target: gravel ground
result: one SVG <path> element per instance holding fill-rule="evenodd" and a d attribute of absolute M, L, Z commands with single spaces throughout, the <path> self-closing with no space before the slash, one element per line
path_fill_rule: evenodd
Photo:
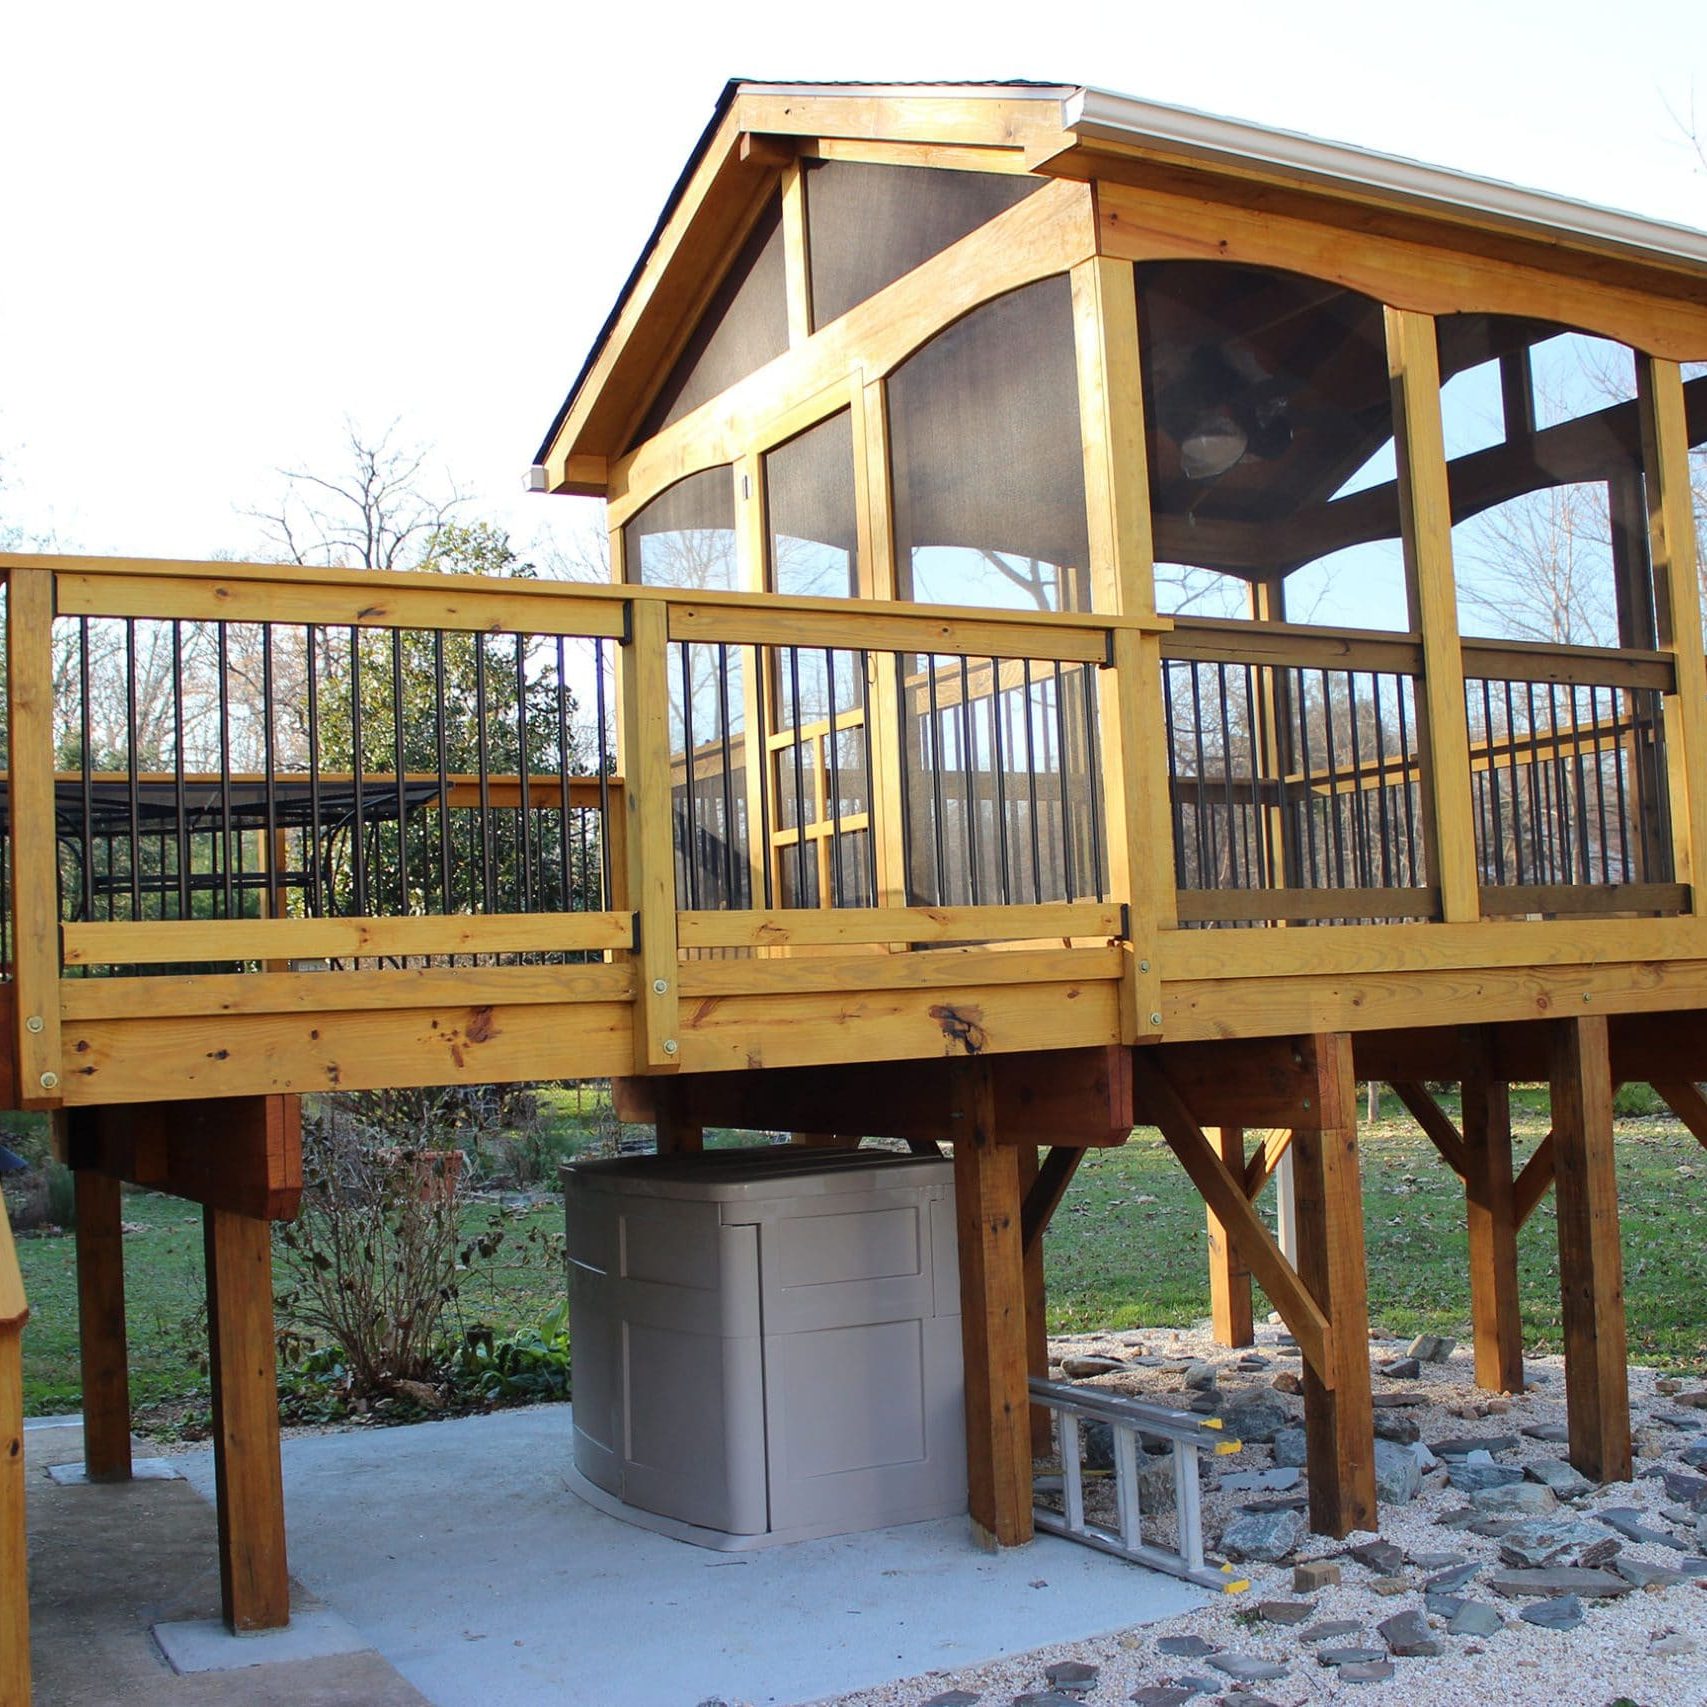
<path fill-rule="evenodd" d="M 922 1707 L 943 1691 L 962 1690 L 993 1707 L 1046 1687 L 1046 1665 L 1069 1658 L 1100 1668 L 1094 1687 L 1069 1698 L 1097 1707 L 1128 1702 L 1138 1688 L 1176 1683 L 1186 1673 L 1218 1679 L 1196 1702 L 1281 1707 L 1365 1697 L 1397 1707 L 1603 1707 L 1626 1700 L 1642 1707 L 1707 1707 L 1707 1578 L 1585 1603 L 1586 1620 L 1572 1631 L 1550 1631 L 1518 1620 L 1526 1601 L 1501 1598 L 1477 1579 L 1457 1593 L 1498 1610 L 1506 1625 L 1486 1639 L 1451 1636 L 1438 1616 L 1426 1620 L 1445 1650 L 1438 1658 L 1393 1658 L 1390 1680 L 1360 1685 L 1319 1664 L 1298 1631 L 1265 1620 L 1257 1609 L 1264 1600 L 1309 1601 L 1312 1620 L 1356 1620 L 1347 1644 L 1386 1648 L 1376 1626 L 1400 1612 L 1424 1609 L 1422 1554 L 1453 1554 L 1503 1570 L 1497 1541 L 1441 1525 L 1438 1519 L 1468 1503 L 1441 1467 L 1427 1473 L 1413 1502 L 1382 1507 L 1382 1538 L 1405 1551 L 1395 1593 L 1376 1592 L 1377 1573 L 1343 1555 L 1369 1535 L 1334 1542 L 1312 1534 L 1286 1563 L 1243 1567 L 1252 1587 L 1190 1615 L 954 1673 L 940 1672 L 834 1698 L 835 1707 Z M 1565 1422 L 1562 1359 L 1532 1360 L 1530 1392 L 1504 1401 L 1476 1390 L 1469 1350 L 1457 1350 L 1443 1362 L 1423 1363 L 1417 1379 L 1373 1378 L 1376 1392 L 1421 1394 L 1427 1403 L 1411 1410 L 1425 1443 L 1463 1436 L 1517 1435 L 1520 1444 L 1495 1456 L 1502 1465 L 1563 1458 L 1565 1447 L 1524 1436 L 1521 1429 Z M 1633 1369 L 1630 1384 L 1637 1453 L 1635 1483 L 1595 1489 L 1550 1516 L 1589 1518 L 1605 1507 L 1636 1507 L 1652 1527 L 1688 1543 L 1688 1552 L 1624 1541 L 1619 1557 L 1674 1568 L 1707 1550 L 1654 1470 L 1689 1471 L 1678 1455 L 1694 1441 L 1707 1440 L 1707 1411 L 1681 1407 L 1657 1391 L 1654 1370 Z M 1276 1327 L 1264 1327 L 1254 1350 L 1268 1365 L 1245 1371 L 1202 1330 L 1089 1335 L 1051 1341 L 1051 1360 L 1088 1354 L 1151 1359 L 1146 1366 L 1095 1378 L 1093 1384 L 1182 1405 L 1185 1360 L 1216 1362 L 1223 1393 L 1271 1387 L 1275 1375 L 1300 1369 L 1296 1353 Z M 1159 1638 L 1196 1635 L 1220 1650 L 1281 1662 L 1287 1674 L 1234 1693 L 1206 1659 L 1171 1658 L 1157 1651 Z M 1219 1475 L 1272 1466 L 1272 1448 L 1255 1444 L 1216 1462 L 1205 1485 L 1205 1535 L 1212 1548 L 1239 1504 L 1258 1496 L 1214 1491 Z M 1326 1558 L 1341 1565 L 1342 1584 L 1307 1594 L 1293 1592 L 1293 1563 Z M 1370 1349 L 1377 1364 L 1404 1354 L 1404 1344 L 1377 1340 Z M 1287 1396 L 1283 1401 L 1301 1421 L 1301 1400 Z"/>

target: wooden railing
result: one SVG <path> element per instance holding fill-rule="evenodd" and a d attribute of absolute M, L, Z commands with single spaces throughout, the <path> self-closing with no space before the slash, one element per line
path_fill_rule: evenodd
<path fill-rule="evenodd" d="M 832 956 L 848 988 L 927 987 L 935 955 L 953 953 L 955 977 L 997 983 L 1121 977 L 1132 957 L 1106 951 L 1145 904 L 1131 877 L 1147 868 L 1130 816 L 1112 807 L 1138 758 L 1120 732 L 1146 690 L 1141 672 L 1113 667 L 1153 647 L 1166 622 L 739 595 L 218 564 L 8 557 L 10 682 L 7 842 L 22 1085 L 31 1100 L 58 1100 L 63 1021 L 96 1028 L 135 1015 L 352 1013 L 452 1003 L 619 1003 L 631 1013 L 637 1066 L 674 1068 L 681 998 L 831 989 L 829 959 L 812 971 L 778 957 Z"/>
<path fill-rule="evenodd" d="M 790 1062 L 845 1047 L 832 1028 L 862 1025 L 858 1048 L 929 1049 L 935 1035 L 905 1029 L 937 1009 L 945 1037 L 964 1017 L 933 990 L 1006 991 L 1004 1048 L 1028 1047 L 1020 990 L 1055 983 L 1096 992 L 1062 1040 L 1135 1041 L 1163 1033 L 1162 967 L 1202 962 L 1155 944 L 1174 925 L 1475 924 L 1501 915 L 1676 914 L 1692 906 L 1677 799 L 1681 694 L 1673 655 L 1465 641 L 1453 649 L 1468 730 L 1450 747 L 1419 638 L 1275 624 L 1147 619 L 232 565 L 8 557 L 7 912 L 20 1089 L 34 1103 L 161 1094 L 173 1070 L 206 1087 L 298 1089 L 320 1083 L 368 1082 L 425 1083 L 478 1071 L 524 1078 L 544 1055 L 558 1072 L 664 1071 L 779 1059 L 741 1041 L 741 1018 L 798 1031 Z M 157 1061 L 120 1034 L 137 1019 L 184 1022 Z M 202 1017 L 245 1030 L 242 1072 L 191 1028 Z M 1442 908 L 1444 858 L 1469 915 Z"/>
<path fill-rule="evenodd" d="M 28 1309 L 5 1202 L 0 1196 L 0 1707 L 27 1707 L 31 1695 L 21 1341 Z"/>

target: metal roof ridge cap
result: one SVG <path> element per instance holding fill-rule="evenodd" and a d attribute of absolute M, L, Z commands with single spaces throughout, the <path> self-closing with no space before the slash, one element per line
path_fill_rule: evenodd
<path fill-rule="evenodd" d="M 971 83 L 936 81 L 885 83 L 841 82 L 786 82 L 772 83 L 741 80 L 734 85 L 740 95 L 778 96 L 823 99 L 844 91 L 875 98 L 925 98 L 939 94 L 973 99 L 994 99 L 1016 96 L 1041 102 L 1053 99 L 1065 102 L 1086 92 L 1082 84 L 1012 80 Z"/>
<path fill-rule="evenodd" d="M 1063 126 L 1087 134 L 1118 133 L 1182 144 L 1237 160 L 1256 160 L 1403 194 L 1440 206 L 1489 213 L 1520 221 L 1537 229 L 1590 236 L 1707 265 L 1707 233 L 1693 227 L 1358 146 L 1084 86 L 1063 101 Z"/>

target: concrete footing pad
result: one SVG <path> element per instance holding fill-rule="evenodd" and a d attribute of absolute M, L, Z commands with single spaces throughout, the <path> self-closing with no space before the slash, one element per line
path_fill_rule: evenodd
<path fill-rule="evenodd" d="M 155 1480 L 160 1481 L 181 1479 L 181 1471 L 176 1461 L 164 1458 L 133 1458 L 130 1480 L 137 1481 Z M 84 1464 L 79 1461 L 50 1465 L 48 1473 L 52 1481 L 61 1486 L 88 1485 L 89 1481 Z"/>
<path fill-rule="evenodd" d="M 261 1665 L 365 1652 L 371 1645 L 345 1619 L 328 1607 L 321 1606 L 295 1611 L 286 1629 L 233 1635 L 220 1619 L 201 1619 L 155 1624 L 151 1631 L 168 1662 L 179 1675 L 236 1670 Z"/>

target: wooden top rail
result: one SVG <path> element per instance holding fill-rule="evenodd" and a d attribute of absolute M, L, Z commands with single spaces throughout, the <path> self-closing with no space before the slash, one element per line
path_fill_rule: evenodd
<path fill-rule="evenodd" d="M 1422 647 L 1418 635 L 1218 618 L 1180 617 L 1160 641 L 1163 659 L 1418 676 L 1422 671 Z M 1459 642 L 1466 679 L 1673 690 L 1675 665 L 1669 652 L 1465 637 Z"/>
<path fill-rule="evenodd" d="M 1058 656 L 1099 661 L 1107 655 L 1105 636 L 1116 627 L 1163 633 L 1173 626 L 1167 617 L 1018 611 L 962 606 L 899 606 L 886 601 L 483 577 L 463 574 L 33 553 L 0 553 L 0 572 L 52 571 L 59 585 L 59 614 L 463 629 L 623 639 L 627 631 L 624 607 L 639 601 L 671 605 L 671 639 L 733 640 L 732 627 L 743 643 L 941 650 L 965 626 L 1005 635 L 995 654 L 1051 657 L 1056 644 L 1071 648 Z M 836 640 L 843 624 L 875 638 Z M 968 650 L 990 655 L 985 634 Z M 1099 637 L 1093 652 L 1085 640 L 1060 636 Z"/>

